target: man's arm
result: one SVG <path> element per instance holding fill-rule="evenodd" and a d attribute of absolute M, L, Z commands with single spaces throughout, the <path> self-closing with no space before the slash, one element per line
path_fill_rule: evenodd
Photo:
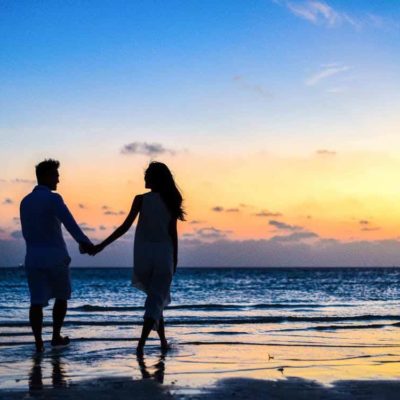
<path fill-rule="evenodd" d="M 93 245 L 88 237 L 84 234 L 79 226 L 76 222 L 65 203 L 60 195 L 54 193 L 55 197 L 55 212 L 57 217 L 65 227 L 77 243 L 78 242 L 81 246 L 83 251 L 87 252 Z"/>

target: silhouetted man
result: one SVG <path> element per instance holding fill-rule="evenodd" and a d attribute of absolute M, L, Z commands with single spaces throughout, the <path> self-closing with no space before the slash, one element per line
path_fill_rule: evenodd
<path fill-rule="evenodd" d="M 43 307 L 47 306 L 49 299 L 55 298 L 53 310 L 53 334 L 51 344 L 54 347 L 69 345 L 69 337 L 61 337 L 61 330 L 67 309 L 67 301 L 71 295 L 71 290 L 69 264 L 71 260 L 62 234 L 61 223 L 80 245 L 82 251 L 86 252 L 92 249 L 93 245 L 76 223 L 60 195 L 54 192 L 59 182 L 59 161 L 48 159 L 36 165 L 36 174 L 38 185 L 22 201 L 20 207 L 20 215 L 23 235 L 26 242 L 26 252 L 25 265 L 30 293 L 31 304 L 29 315 L 30 322 L 35 339 L 36 352 L 44 352 L 44 347 L 42 337 L 43 313 Z"/>

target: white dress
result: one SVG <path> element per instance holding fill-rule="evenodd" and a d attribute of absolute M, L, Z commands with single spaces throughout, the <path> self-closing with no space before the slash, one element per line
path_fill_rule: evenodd
<path fill-rule="evenodd" d="M 152 318 L 155 322 L 154 328 L 157 329 L 159 319 L 163 317 L 163 310 L 170 302 L 170 287 L 172 280 L 174 268 L 173 257 L 173 244 L 169 229 L 171 221 L 171 215 L 159 193 L 155 192 L 150 192 L 143 195 L 142 199 L 142 203 L 135 235 L 134 248 L 134 264 L 132 282 L 133 286 L 143 291 L 148 295 L 145 303 L 145 318 Z"/>

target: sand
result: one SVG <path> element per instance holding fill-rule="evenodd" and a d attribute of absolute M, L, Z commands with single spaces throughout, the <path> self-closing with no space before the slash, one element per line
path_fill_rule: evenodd
<path fill-rule="evenodd" d="M 364 332 L 364 338 L 359 336 L 345 346 L 337 346 L 322 341 L 313 346 L 281 340 L 272 343 L 256 344 L 226 340 L 218 342 L 188 342 L 176 343 L 174 349 L 166 355 L 161 354 L 155 342 L 150 342 L 143 360 L 135 358 L 133 341 L 92 342 L 75 340 L 68 349 L 60 351 L 47 351 L 43 357 L 20 358 L 18 352 L 25 355 L 31 345 L 1 347 L 3 361 L 0 366 L 0 398 L 13 400 L 30 398 L 51 399 L 93 399 L 97 400 L 136 399 L 326 399 L 400 399 L 400 346 L 391 341 L 387 344 L 381 332 Z"/>

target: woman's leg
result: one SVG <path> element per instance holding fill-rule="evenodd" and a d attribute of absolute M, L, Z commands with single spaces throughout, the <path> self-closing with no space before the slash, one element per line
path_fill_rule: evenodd
<path fill-rule="evenodd" d="M 137 355 L 141 356 L 142 354 L 143 356 L 143 349 L 147 339 L 154 325 L 155 321 L 151 318 L 146 318 L 145 316 L 143 323 L 141 337 L 140 337 L 136 351 Z"/>
<path fill-rule="evenodd" d="M 165 330 L 164 319 L 162 316 L 159 321 L 159 324 L 157 332 L 160 339 L 161 345 L 162 350 L 168 350 L 169 347 L 168 342 L 165 336 Z"/>

